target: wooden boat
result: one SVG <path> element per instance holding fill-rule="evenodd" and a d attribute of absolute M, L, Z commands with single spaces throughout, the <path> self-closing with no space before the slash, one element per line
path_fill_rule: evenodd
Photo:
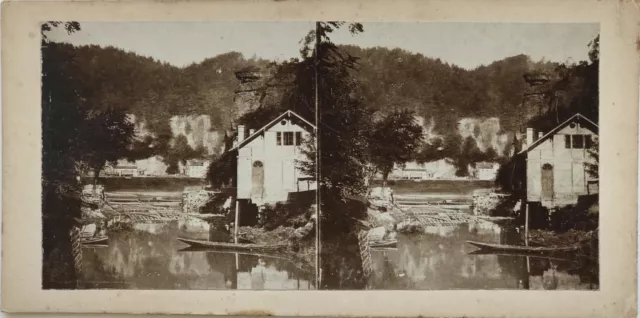
<path fill-rule="evenodd" d="M 246 251 L 273 250 L 278 250 L 286 248 L 288 244 L 278 244 L 266 245 L 262 244 L 242 243 L 234 243 L 218 242 L 202 240 L 198 240 L 182 238 L 178 237 L 177 239 L 182 242 L 187 244 L 193 247 L 200 248 L 214 249 L 223 250 Z"/>
<path fill-rule="evenodd" d="M 83 247 L 86 248 L 94 249 L 95 248 L 108 248 L 108 245 L 106 244 L 84 244 Z"/>
<path fill-rule="evenodd" d="M 481 249 L 481 250 L 502 251 L 533 253 L 548 253 L 569 252 L 578 250 L 581 247 L 577 246 L 551 247 L 533 246 L 506 245 L 499 244 L 483 243 L 484 242 L 466 241 L 468 243 Z"/>
<path fill-rule="evenodd" d="M 547 253 L 525 252 L 503 251 L 496 251 L 484 250 L 480 249 L 467 254 L 472 255 L 494 255 L 514 257 L 527 257 L 544 259 L 557 261 L 568 262 L 575 262 L 575 258 L 565 257 L 558 257 L 563 256 L 562 254 L 558 255 L 553 253 Z"/>
<path fill-rule="evenodd" d="M 101 244 L 105 243 L 108 241 L 108 237 L 104 236 L 99 237 L 83 238 L 80 241 L 81 243 L 86 245 Z"/>
<path fill-rule="evenodd" d="M 397 240 L 390 240 L 388 241 L 381 241 L 369 242 L 369 246 L 372 248 L 392 248 L 396 247 L 397 243 Z"/>

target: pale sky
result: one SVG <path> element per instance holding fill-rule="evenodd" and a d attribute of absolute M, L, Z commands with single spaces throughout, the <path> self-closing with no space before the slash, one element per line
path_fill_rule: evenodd
<path fill-rule="evenodd" d="M 525 54 L 536 60 L 544 59 L 557 62 L 576 62 L 588 59 L 588 44 L 599 32 L 599 24 L 461 23 L 363 23 L 364 33 L 352 36 L 345 27 L 331 35 L 332 40 L 338 44 L 353 44 L 364 48 L 380 46 L 390 48 L 400 48 L 457 65 L 469 69 L 514 55 Z M 157 59 L 178 66 L 183 66 L 231 51 L 241 52 L 246 58 L 256 57 L 280 61 L 299 56 L 300 41 L 314 26 L 314 22 L 80 22 L 82 30 L 68 36 L 61 27 L 47 34 L 50 40 L 80 45 L 93 44 L 104 46 L 113 46 Z"/>

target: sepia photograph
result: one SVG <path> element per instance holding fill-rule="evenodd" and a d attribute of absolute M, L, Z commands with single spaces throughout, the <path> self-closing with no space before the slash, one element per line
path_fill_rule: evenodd
<path fill-rule="evenodd" d="M 316 289 L 315 180 L 304 170 L 296 169 L 296 162 L 307 158 L 301 149 L 315 131 L 315 125 L 288 101 L 298 62 L 289 60 L 299 55 L 298 42 L 306 35 L 305 23 L 119 23 L 49 22 L 42 25 L 43 217 L 43 289 L 250 289 L 301 290 Z"/>
<path fill-rule="evenodd" d="M 43 288 L 193 289 L 598 289 L 598 90 L 599 24 L 263 22 L 196 23 L 192 22 L 46 22 L 42 25 L 43 215 Z"/>
<path fill-rule="evenodd" d="M 640 26 L 632 3 L 602 0 L 520 1 L 436 1 L 400 0 L 392 7 L 381 1 L 251 1 L 224 2 L 8 2 L 2 4 L 3 205 L 2 210 L 2 312 L 63 314 L 80 313 L 268 316 L 469 317 L 633 317 L 637 312 L 637 207 L 638 75 L 640 71 Z"/>
<path fill-rule="evenodd" d="M 368 23 L 348 25 L 353 37 L 340 36 L 339 23 L 319 22 L 320 45 L 318 51 L 319 136 L 321 203 L 320 243 L 321 289 L 427 289 L 431 290 L 526 289 L 543 290 L 566 289 L 599 289 L 598 242 L 598 128 L 599 24 L 506 23 Z"/>

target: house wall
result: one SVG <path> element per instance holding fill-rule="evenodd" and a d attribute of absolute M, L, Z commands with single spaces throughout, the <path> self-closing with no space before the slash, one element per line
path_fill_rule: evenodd
<path fill-rule="evenodd" d="M 401 178 L 404 179 L 425 179 L 429 176 L 426 170 L 404 170 L 403 169 Z"/>
<path fill-rule="evenodd" d="M 138 175 L 137 170 L 138 169 L 128 168 L 115 168 L 114 171 L 116 175 L 121 176 L 136 176 Z"/>
<path fill-rule="evenodd" d="M 281 201 L 286 201 L 289 193 L 298 191 L 298 178 L 309 177 L 296 169 L 296 160 L 305 160 L 304 156 L 301 152 L 300 146 L 284 146 L 284 136 L 282 136 L 282 145 L 277 145 L 277 132 L 301 132 L 303 138 L 308 138 L 309 134 L 303 127 L 294 123 L 289 119 L 283 119 L 238 150 L 237 185 L 237 191 L 238 199 L 252 199 L 253 203 L 260 205 L 266 203 L 273 203 Z M 257 161 L 262 161 L 264 169 L 264 191 L 262 200 L 255 198 L 251 198 L 252 186 L 252 166 Z M 310 187 L 315 190 L 315 183 Z M 307 190 L 305 181 L 305 188 L 299 191 Z"/>
<path fill-rule="evenodd" d="M 547 208 L 564 205 L 575 204 L 579 195 L 587 194 L 587 181 L 591 179 L 585 170 L 584 163 L 592 161 L 588 153 L 588 149 L 567 149 L 565 146 L 565 135 L 570 134 L 574 134 L 591 135 L 592 140 L 596 134 L 590 129 L 576 125 L 573 128 L 568 125 L 527 153 L 527 201 L 532 202 L 540 202 Z M 551 200 L 543 200 L 542 195 L 542 166 L 547 163 L 553 165 L 553 196 Z"/>

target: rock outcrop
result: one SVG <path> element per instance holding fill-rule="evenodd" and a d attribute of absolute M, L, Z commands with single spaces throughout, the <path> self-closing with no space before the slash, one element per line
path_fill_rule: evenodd
<path fill-rule="evenodd" d="M 183 213 L 200 213 L 202 207 L 204 207 L 213 197 L 215 193 L 211 191 L 199 188 L 191 189 L 187 188 L 183 191 L 181 204 Z"/>
<path fill-rule="evenodd" d="M 491 216 L 492 212 L 502 203 L 510 196 L 507 194 L 502 194 L 491 191 L 476 191 L 473 195 L 473 199 L 472 208 L 474 215 L 482 215 Z"/>

